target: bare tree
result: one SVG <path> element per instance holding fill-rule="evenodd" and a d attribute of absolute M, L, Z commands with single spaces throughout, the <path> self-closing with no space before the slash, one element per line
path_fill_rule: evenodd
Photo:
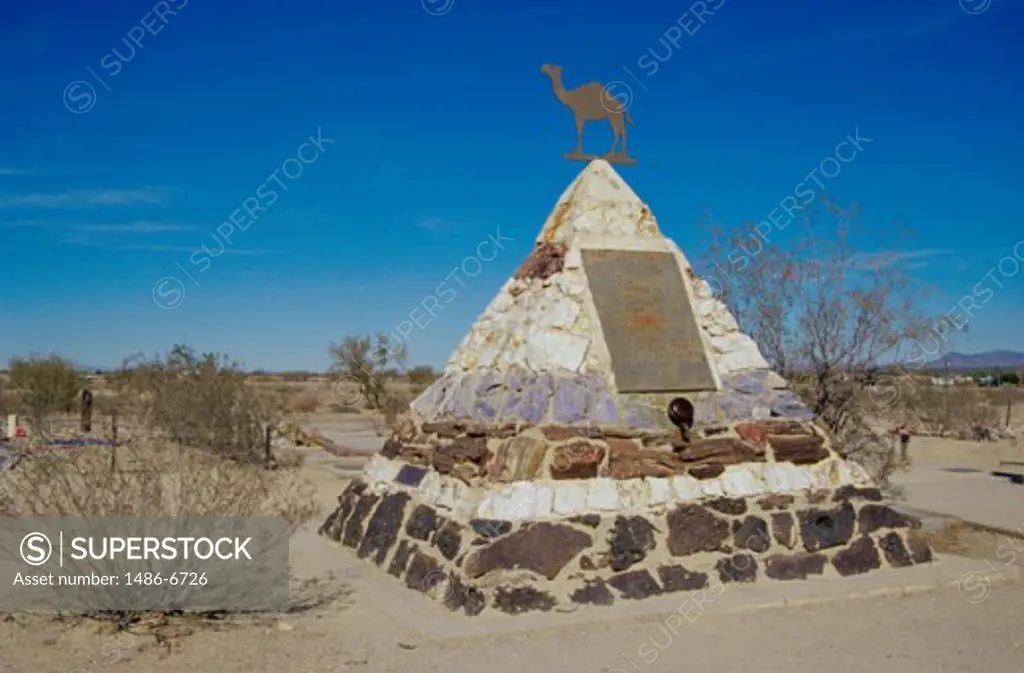
<path fill-rule="evenodd" d="M 362 397 L 371 409 L 383 409 L 387 401 L 387 382 L 398 372 L 388 372 L 387 368 L 389 364 L 401 369 L 406 361 L 407 349 L 402 341 L 394 342 L 387 334 L 379 333 L 374 339 L 369 336 L 346 336 L 340 344 L 331 343 L 329 349 L 332 360 L 331 372 L 342 375 L 357 383 Z"/>
<path fill-rule="evenodd" d="M 712 284 L 744 330 L 758 343 L 765 357 L 781 375 L 804 383 L 807 400 L 824 424 L 840 437 L 867 429 L 857 404 L 858 393 L 873 385 L 884 360 L 891 361 L 905 344 L 916 341 L 931 324 L 920 310 L 921 287 L 905 272 L 901 253 L 866 239 L 858 227 L 859 209 L 855 206 L 843 208 L 823 197 L 787 225 L 761 233 L 767 227 L 746 223 L 729 230 L 706 219 L 710 243 L 704 262 L 706 275 L 718 280 Z M 883 248 L 884 252 L 863 253 L 864 248 Z"/>

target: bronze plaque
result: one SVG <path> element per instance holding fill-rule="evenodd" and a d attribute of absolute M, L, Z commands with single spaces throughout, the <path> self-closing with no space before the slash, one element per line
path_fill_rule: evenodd
<path fill-rule="evenodd" d="M 714 376 L 700 337 L 699 328 L 675 257 L 671 253 L 655 252 L 583 249 L 582 260 L 610 354 L 619 393 L 716 390 Z"/>

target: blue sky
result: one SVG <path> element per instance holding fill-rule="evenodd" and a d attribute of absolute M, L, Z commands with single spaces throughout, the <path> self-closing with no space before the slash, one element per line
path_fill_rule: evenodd
<path fill-rule="evenodd" d="M 898 222 L 916 232 L 900 249 L 912 274 L 938 289 L 931 308 L 946 312 L 1024 238 L 1024 133 L 1022 127 L 1024 5 L 1006 0 L 776 2 L 708 0 L 701 18 L 689 2 L 414 0 L 217 3 L 194 0 L 81 2 L 19 0 L 0 7 L 0 69 L 5 100 L 0 109 L 0 358 L 34 351 L 59 353 L 88 365 L 111 366 L 135 351 L 163 352 L 177 341 L 228 354 L 254 368 L 324 369 L 329 341 L 353 333 L 393 330 L 448 278 L 441 309 L 409 333 L 410 362 L 441 365 L 475 317 L 526 255 L 549 209 L 582 165 L 561 158 L 575 143 L 571 114 L 556 101 L 541 64 L 560 63 L 567 86 L 619 80 L 618 94 L 630 96 L 629 150 L 640 162 L 620 172 L 654 211 L 664 232 L 694 256 L 703 244 L 697 224 L 704 208 L 723 221 L 761 220 L 854 130 L 872 140 L 825 187 L 837 200 L 862 203 L 864 224 L 883 236 Z M 1024 349 L 1024 276 L 1005 261 L 994 296 L 975 315 L 961 350 Z M 587 150 L 601 152 L 611 142 L 608 130 L 589 124 Z M 219 227 L 232 238 L 224 248 L 213 238 Z M 651 49 L 662 59 L 653 73 Z"/>

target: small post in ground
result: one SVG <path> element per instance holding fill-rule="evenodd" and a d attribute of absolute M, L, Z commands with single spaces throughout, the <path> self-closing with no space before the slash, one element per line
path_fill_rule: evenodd
<path fill-rule="evenodd" d="M 264 461 L 267 468 L 271 467 L 272 458 L 271 445 L 272 429 L 272 425 L 268 424 L 265 429 L 264 448 Z"/>
<path fill-rule="evenodd" d="M 112 473 L 116 468 L 116 458 L 118 438 L 118 431 L 117 422 L 118 418 L 117 411 L 115 410 L 111 412 L 111 456 L 110 469 Z"/>

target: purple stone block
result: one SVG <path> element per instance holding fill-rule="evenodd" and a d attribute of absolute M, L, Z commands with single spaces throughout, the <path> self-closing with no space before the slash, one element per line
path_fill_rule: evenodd
<path fill-rule="evenodd" d="M 445 387 L 447 380 L 447 376 L 443 376 L 432 384 L 415 400 L 409 405 L 413 410 L 422 416 L 432 416 L 436 411 L 444 395 Z"/>
<path fill-rule="evenodd" d="M 471 417 L 475 396 L 475 392 L 479 379 L 479 375 L 470 375 L 461 379 L 457 387 L 454 392 L 454 402 L 453 413 L 456 418 L 460 418 Z"/>
<path fill-rule="evenodd" d="M 412 487 L 418 487 L 428 470 L 424 467 L 409 465 L 403 465 L 394 479 L 394 482 L 400 484 Z"/>
<path fill-rule="evenodd" d="M 453 415 L 454 407 L 455 393 L 461 379 L 461 375 L 455 374 L 448 378 L 445 384 L 441 398 L 437 404 L 435 416 Z"/>
<path fill-rule="evenodd" d="M 537 423 L 545 419 L 552 393 L 550 375 L 545 374 L 535 377 L 532 383 L 519 393 L 510 393 L 502 413 L 502 418 Z"/>
<path fill-rule="evenodd" d="M 726 392 L 720 395 L 719 401 L 720 407 L 725 415 L 727 420 L 735 420 L 748 419 L 753 417 L 753 408 L 757 404 L 758 398 L 752 396 L 733 392 Z"/>
<path fill-rule="evenodd" d="M 510 392 L 518 392 L 530 385 L 536 377 L 536 375 L 522 368 L 517 367 L 510 369 L 505 380 L 505 388 Z"/>
<path fill-rule="evenodd" d="M 804 404 L 802 400 L 794 393 L 788 390 L 779 392 L 770 407 L 772 414 L 779 417 L 792 418 L 800 420 L 810 420 L 814 418 L 814 414 L 812 410 Z"/>
<path fill-rule="evenodd" d="M 754 395 L 762 394 L 765 391 L 767 372 L 763 370 L 756 370 L 732 375 L 723 382 L 727 388 L 730 388 L 739 392 Z"/>
<path fill-rule="evenodd" d="M 484 397 L 494 392 L 498 388 L 502 387 L 502 382 L 499 376 L 493 373 L 486 373 L 480 375 L 479 379 L 476 386 L 475 393 L 475 397 Z"/>
<path fill-rule="evenodd" d="M 586 381 L 577 379 L 560 379 L 555 382 L 553 406 L 553 421 L 563 423 L 573 423 L 581 421 L 587 418 L 587 412 L 592 393 L 588 388 Z"/>
<path fill-rule="evenodd" d="M 626 426 L 635 429 L 649 429 L 654 430 L 661 429 L 662 426 L 655 417 L 655 410 L 647 406 L 631 404 L 627 404 L 623 410 L 623 419 Z"/>
<path fill-rule="evenodd" d="M 619 420 L 619 411 L 616 396 L 609 392 L 598 393 L 596 401 L 590 414 L 590 418 L 594 421 L 600 423 L 617 423 Z"/>
<path fill-rule="evenodd" d="M 473 407 L 472 419 L 479 421 L 488 421 L 493 420 L 497 415 L 497 408 L 500 398 L 495 397 L 488 399 L 477 399 Z"/>
<path fill-rule="evenodd" d="M 707 397 L 694 402 L 694 419 L 695 423 L 708 423 L 717 421 L 717 407 L 714 398 Z"/>

